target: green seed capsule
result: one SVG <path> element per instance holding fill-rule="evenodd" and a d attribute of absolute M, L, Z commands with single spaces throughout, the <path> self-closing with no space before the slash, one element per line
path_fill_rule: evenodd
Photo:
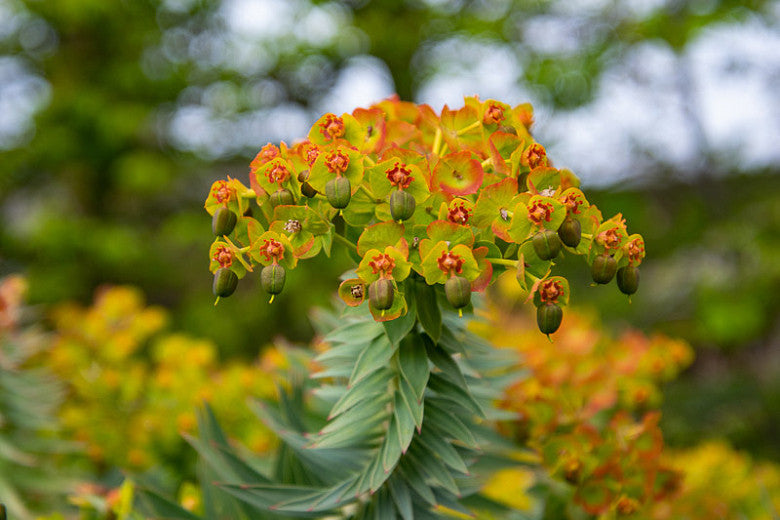
<path fill-rule="evenodd" d="M 579 244 L 581 240 L 581 223 L 577 220 L 568 216 L 567 216 L 557 231 L 560 241 L 568 247 L 576 248 Z"/>
<path fill-rule="evenodd" d="M 537 322 L 539 330 L 543 333 L 547 335 L 551 334 L 557 331 L 562 321 L 562 311 L 561 307 L 553 303 L 542 303 L 537 309 Z"/>
<path fill-rule="evenodd" d="M 271 295 L 275 295 L 281 293 L 285 283 L 286 275 L 285 269 L 281 265 L 275 264 L 271 264 L 264 267 L 261 272 L 261 284 L 264 290 Z"/>
<path fill-rule="evenodd" d="M 233 230 L 237 222 L 237 218 L 236 214 L 226 207 L 222 206 L 217 209 L 213 215 L 212 222 L 212 230 L 214 235 L 218 236 L 229 235 Z"/>
<path fill-rule="evenodd" d="M 381 278 L 369 285 L 369 300 L 371 305 L 376 309 L 384 311 L 391 308 L 394 300 L 394 287 L 391 279 Z"/>
<path fill-rule="evenodd" d="M 631 295 L 637 292 L 639 281 L 639 271 L 637 267 L 633 266 L 624 266 L 617 270 L 617 277 L 616 275 L 617 284 L 621 292 L 627 295 Z"/>
<path fill-rule="evenodd" d="M 238 276 L 231 269 L 223 267 L 217 270 L 214 275 L 213 286 L 213 293 L 215 296 L 223 298 L 232 295 L 236 288 L 238 283 Z"/>
<path fill-rule="evenodd" d="M 301 191 L 302 195 L 308 198 L 312 198 L 316 196 L 317 192 L 307 181 L 309 177 L 310 173 L 307 169 L 298 174 L 298 179 L 301 184 Z"/>
<path fill-rule="evenodd" d="M 545 230 L 539 232 L 533 237 L 532 241 L 534 249 L 538 256 L 543 260 L 550 260 L 554 258 L 559 254 L 561 247 L 561 242 L 555 231 L 545 229 Z"/>
<path fill-rule="evenodd" d="M 280 188 L 280 189 L 271 194 L 269 201 L 272 207 L 276 208 L 274 207 L 281 205 L 294 205 L 294 199 L 292 194 L 289 189 L 284 188 Z"/>
<path fill-rule="evenodd" d="M 351 185 L 349 180 L 345 177 L 338 177 L 327 182 L 325 186 L 325 194 L 331 206 L 337 209 L 342 209 L 347 207 L 351 198 Z"/>
<path fill-rule="evenodd" d="M 445 294 L 450 304 L 457 309 L 461 309 L 470 303 L 471 293 L 471 284 L 465 277 L 459 276 L 451 276 L 445 283 Z"/>
<path fill-rule="evenodd" d="M 591 272 L 594 282 L 601 284 L 606 284 L 610 282 L 615 275 L 617 263 L 613 256 L 607 255 L 600 255 L 595 258 L 591 268 Z"/>
<path fill-rule="evenodd" d="M 413 196 L 408 192 L 397 190 L 398 191 L 393 191 L 390 197 L 390 210 L 392 218 L 397 221 L 402 221 L 407 220 L 412 217 L 416 207 L 416 202 Z"/>

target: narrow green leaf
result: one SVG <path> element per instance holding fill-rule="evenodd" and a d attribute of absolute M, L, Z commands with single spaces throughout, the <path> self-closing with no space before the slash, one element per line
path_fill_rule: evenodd
<path fill-rule="evenodd" d="M 385 415 L 384 407 L 385 399 L 363 400 L 360 403 L 349 410 L 349 413 L 342 414 L 333 420 L 329 421 L 320 431 L 319 434 L 323 435 L 343 429 L 351 429 L 365 422 L 371 421 L 374 416 L 381 415 Z"/>
<path fill-rule="evenodd" d="M 437 504 L 436 498 L 431 489 L 427 484 L 423 475 L 418 467 L 411 460 L 404 457 L 401 461 L 400 472 L 407 484 L 425 501 L 433 506 Z"/>
<path fill-rule="evenodd" d="M 380 411 L 364 420 L 355 421 L 349 426 L 332 431 L 316 437 L 310 447 L 319 449 L 324 448 L 354 447 L 361 446 L 365 446 L 373 440 L 380 426 L 386 419 L 385 411 Z M 339 417 L 348 417 L 349 413 Z"/>
<path fill-rule="evenodd" d="M 287 516 L 294 516 L 298 518 L 322 518 L 322 512 L 316 511 L 307 512 L 297 511 L 290 513 L 275 509 L 278 504 L 298 499 L 305 499 L 319 493 L 320 489 L 303 486 L 273 485 L 227 484 L 217 484 L 223 489 L 240 500 L 258 509 L 270 511 Z"/>
<path fill-rule="evenodd" d="M 381 487 L 390 475 L 390 472 L 386 471 L 383 466 L 381 451 L 373 460 L 368 470 L 370 491 L 373 493 Z"/>
<path fill-rule="evenodd" d="M 437 399 L 426 399 L 425 410 L 426 428 L 436 429 L 440 435 L 459 442 L 468 447 L 478 450 L 480 449 L 476 439 L 471 431 L 456 415 L 442 409 L 437 403 Z"/>
<path fill-rule="evenodd" d="M 394 403 L 394 412 L 395 424 L 398 432 L 402 453 L 405 453 L 413 437 L 416 424 L 413 416 L 409 408 L 405 403 L 400 391 L 396 391 Z"/>
<path fill-rule="evenodd" d="M 469 474 L 469 471 L 465 463 L 453 446 L 447 441 L 437 434 L 439 432 L 432 432 L 426 428 L 418 438 L 419 442 L 423 445 L 432 456 L 436 456 L 440 458 L 444 464 L 457 471 L 464 474 Z"/>
<path fill-rule="evenodd" d="M 446 399 L 472 411 L 481 417 L 485 418 L 484 412 L 480 406 L 467 390 L 442 377 L 438 374 L 431 374 L 429 381 L 429 388 L 434 391 L 442 398 Z"/>
<path fill-rule="evenodd" d="M 438 343 L 441 335 L 442 324 L 441 319 L 441 313 L 436 296 L 436 287 L 432 285 L 428 285 L 422 280 L 414 280 L 415 298 L 417 305 L 416 310 L 417 318 L 426 332 L 435 343 Z"/>
<path fill-rule="evenodd" d="M 407 380 L 414 390 L 418 400 L 422 399 L 430 372 L 429 364 L 425 346 L 419 335 L 413 335 L 406 338 L 401 342 L 398 352 L 398 360 L 403 377 Z"/>
<path fill-rule="evenodd" d="M 337 344 L 341 343 L 346 344 L 350 344 L 354 342 L 356 337 L 364 341 L 367 341 L 376 337 L 383 333 L 383 329 L 380 324 L 373 321 L 361 320 L 356 320 L 348 323 L 336 329 L 323 338 L 324 343 Z"/>
<path fill-rule="evenodd" d="M 391 497 L 386 489 L 381 489 L 377 494 L 375 500 L 374 520 L 397 520 L 396 511 Z"/>
<path fill-rule="evenodd" d="M 349 386 L 353 386 L 362 379 L 374 371 L 386 366 L 394 352 L 393 346 L 387 338 L 383 335 L 372 340 L 361 353 L 356 362 L 350 378 Z"/>
<path fill-rule="evenodd" d="M 405 458 L 410 458 L 412 463 L 416 465 L 422 473 L 426 474 L 435 482 L 440 486 L 454 494 L 460 497 L 460 491 L 451 473 L 440 460 L 424 450 L 421 445 L 416 443 L 411 446 Z"/>
<path fill-rule="evenodd" d="M 152 516 L 165 520 L 200 520 L 200 518 L 189 511 L 183 508 L 175 502 L 164 497 L 153 490 L 143 487 L 136 487 L 135 492 L 145 507 Z"/>
<path fill-rule="evenodd" d="M 426 340 L 425 346 L 428 357 L 441 372 L 441 374 L 455 384 L 463 388 L 467 388 L 467 383 L 457 363 L 448 352 L 439 346 L 435 345 Z"/>
<path fill-rule="evenodd" d="M 423 401 L 418 399 L 413 388 L 411 386 L 402 376 L 399 380 L 399 391 L 403 399 L 404 403 L 408 408 L 414 419 L 415 424 L 418 431 L 422 428 L 423 418 L 424 413 L 423 408 Z"/>
<path fill-rule="evenodd" d="M 406 314 L 395 319 L 382 322 L 385 332 L 391 343 L 395 346 L 414 328 L 416 321 L 416 313 L 415 309 L 416 303 L 414 298 L 406 298 L 408 307 Z"/>
<path fill-rule="evenodd" d="M 396 475 L 393 475 L 388 481 L 388 488 L 392 498 L 395 503 L 397 511 L 401 516 L 403 520 L 414 520 L 414 510 L 411 495 L 406 483 Z"/>
<path fill-rule="evenodd" d="M 345 392 L 334 406 L 330 413 L 330 418 L 334 418 L 364 400 L 372 399 L 388 391 L 388 384 L 393 372 L 389 370 L 378 370 L 373 373 L 356 384 Z"/>
<path fill-rule="evenodd" d="M 404 448 L 401 444 L 399 433 L 399 429 L 396 424 L 397 420 L 394 415 L 391 419 L 391 423 L 388 427 L 382 448 L 382 465 L 385 471 L 391 471 L 398 462 Z"/>

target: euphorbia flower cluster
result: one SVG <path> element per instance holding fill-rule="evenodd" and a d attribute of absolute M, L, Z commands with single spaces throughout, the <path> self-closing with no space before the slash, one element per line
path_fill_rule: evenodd
<path fill-rule="evenodd" d="M 637 291 L 638 267 L 645 253 L 641 236 L 628 234 L 621 214 L 605 220 L 597 208 L 588 203 L 573 172 L 553 167 L 543 146 L 529 133 L 533 118 L 529 104 L 511 107 L 500 102 L 468 97 L 463 107 L 454 110 L 445 106 L 438 115 L 429 105 L 414 105 L 394 97 L 344 115 L 326 114 L 313 124 L 306 138 L 292 145 L 267 143 L 250 164 L 248 187 L 234 178 L 215 182 L 204 205 L 213 218 L 216 240 L 212 250 L 212 272 L 228 269 L 240 278 L 259 264 L 263 265 L 262 284 L 273 296 L 282 290 L 287 269 L 322 252 L 329 256 L 334 241 L 348 246 L 358 261 L 357 276 L 342 283 L 339 293 L 348 305 L 360 305 L 367 299 L 374 318 L 383 322 L 405 315 L 411 295 L 404 282 L 408 277 L 443 286 L 446 299 L 458 310 L 469 306 L 471 291 L 482 291 L 501 270 L 513 269 L 520 285 L 537 304 L 539 328 L 548 335 L 558 328 L 569 293 L 567 280 L 551 274 L 556 259 L 564 253 L 586 257 L 596 283 L 608 283 L 617 271 L 618 287 L 627 294 Z M 333 220 L 343 219 L 346 231 L 338 235 Z"/>

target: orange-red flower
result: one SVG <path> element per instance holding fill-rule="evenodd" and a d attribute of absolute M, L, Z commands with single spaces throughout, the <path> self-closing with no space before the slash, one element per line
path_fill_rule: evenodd
<path fill-rule="evenodd" d="M 284 246 L 280 242 L 273 239 L 265 239 L 259 251 L 260 255 L 265 257 L 267 261 L 271 261 L 276 264 L 284 256 Z"/>
<path fill-rule="evenodd" d="M 503 108 L 495 102 L 489 102 L 486 110 L 483 117 L 483 123 L 488 124 L 500 123 L 505 117 L 503 112 Z"/>
<path fill-rule="evenodd" d="M 601 245 L 608 249 L 614 249 L 619 247 L 621 241 L 620 228 L 616 226 L 605 230 L 598 234 L 596 238 L 596 242 Z"/>
<path fill-rule="evenodd" d="M 642 238 L 636 238 L 629 242 L 625 247 L 626 254 L 629 260 L 629 263 L 633 265 L 642 259 L 644 255 L 645 251 L 645 246 L 644 242 Z"/>
<path fill-rule="evenodd" d="M 462 267 L 465 261 L 465 260 L 458 255 L 450 252 L 444 251 L 441 256 L 437 260 L 439 269 L 449 275 L 458 274 L 462 273 Z"/>
<path fill-rule="evenodd" d="M 340 151 L 330 152 L 326 157 L 325 164 L 329 172 L 334 173 L 339 176 L 347 170 L 350 162 L 348 156 Z"/>
<path fill-rule="evenodd" d="M 345 127 L 343 119 L 333 114 L 326 114 L 324 121 L 319 124 L 321 132 L 326 139 L 333 140 L 342 137 L 345 132 Z"/>
<path fill-rule="evenodd" d="M 282 164 L 278 164 L 266 172 L 266 176 L 271 184 L 276 183 L 280 185 L 289 178 L 290 173 L 287 167 Z"/>
<path fill-rule="evenodd" d="M 547 164 L 547 158 L 545 148 L 537 143 L 533 143 L 532 145 L 522 152 L 521 159 L 522 163 L 533 169 Z"/>
<path fill-rule="evenodd" d="M 227 268 L 231 266 L 233 262 L 233 254 L 228 246 L 218 246 L 215 251 L 213 258 L 219 264 L 221 268 Z"/>
<path fill-rule="evenodd" d="M 541 227 L 544 220 L 545 221 L 550 222 L 554 208 L 553 204 L 540 200 L 536 200 L 528 207 L 528 218 L 537 225 Z"/>
<path fill-rule="evenodd" d="M 229 186 L 227 181 L 217 181 L 216 185 L 213 190 L 215 198 L 218 203 L 224 203 L 230 200 L 231 195 L 233 191 Z"/>
<path fill-rule="evenodd" d="M 374 256 L 369 264 L 374 274 L 380 274 L 380 277 L 385 278 L 391 277 L 393 269 L 395 268 L 395 261 L 389 254 L 379 254 L 381 255 Z"/>
<path fill-rule="evenodd" d="M 386 175 L 392 186 L 397 186 L 402 189 L 408 188 L 408 187 L 414 179 L 411 175 L 411 169 L 407 167 L 405 163 L 395 162 L 394 166 L 386 171 Z"/>
<path fill-rule="evenodd" d="M 557 280 L 548 280 L 541 283 L 539 290 L 540 298 L 543 303 L 557 303 L 558 298 L 562 295 L 563 291 L 562 284 Z"/>
<path fill-rule="evenodd" d="M 448 212 L 447 219 L 451 222 L 462 225 L 466 225 L 467 224 L 473 210 L 465 207 L 465 203 L 461 202 L 460 205 L 456 204 L 451 207 Z"/>

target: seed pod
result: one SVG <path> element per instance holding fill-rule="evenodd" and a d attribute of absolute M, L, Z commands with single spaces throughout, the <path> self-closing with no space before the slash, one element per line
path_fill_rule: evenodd
<path fill-rule="evenodd" d="M 465 277 L 459 276 L 452 276 L 445 282 L 445 294 L 450 304 L 457 309 L 461 309 L 470 303 L 471 293 L 471 284 Z"/>
<path fill-rule="evenodd" d="M 281 293 L 285 283 L 286 275 L 285 269 L 281 265 L 275 264 L 271 264 L 264 267 L 261 272 L 261 284 L 264 290 L 271 295 L 275 295 Z"/>
<path fill-rule="evenodd" d="M 617 279 L 617 284 L 621 292 L 627 295 L 632 295 L 637 291 L 639 282 L 639 271 L 637 267 L 630 265 L 628 266 L 624 266 L 617 270 L 616 281 Z"/>
<path fill-rule="evenodd" d="M 579 244 L 581 240 L 581 222 L 569 216 L 568 215 L 559 228 L 557 232 L 561 242 L 569 247 L 576 248 Z"/>
<path fill-rule="evenodd" d="M 561 247 L 561 243 L 555 231 L 545 229 L 545 230 L 539 232 L 533 237 L 532 241 L 534 249 L 538 256 L 543 260 L 550 260 L 554 258 L 559 254 Z"/>
<path fill-rule="evenodd" d="M 237 222 L 237 218 L 236 214 L 226 207 L 222 206 L 215 211 L 212 220 L 212 230 L 214 235 L 218 236 L 229 235 L 233 230 Z"/>
<path fill-rule="evenodd" d="M 562 319 L 562 311 L 561 307 L 554 303 L 542 303 L 537 309 L 537 322 L 539 330 L 543 333 L 547 335 L 554 333 L 560 326 Z"/>
<path fill-rule="evenodd" d="M 298 174 L 298 180 L 301 184 L 301 193 L 308 198 L 312 198 L 316 196 L 317 192 L 307 181 L 309 177 L 309 170 L 304 170 Z"/>
<path fill-rule="evenodd" d="M 413 196 L 409 193 L 398 189 L 397 191 L 393 191 L 390 197 L 390 210 L 392 218 L 397 221 L 407 220 L 412 217 L 416 207 L 416 202 Z"/>
<path fill-rule="evenodd" d="M 594 282 L 601 284 L 606 284 L 610 282 L 615 275 L 617 263 L 615 259 L 610 255 L 600 255 L 595 258 L 591 268 L 591 272 Z"/>
<path fill-rule="evenodd" d="M 281 205 L 290 205 L 294 204 L 294 199 L 292 193 L 287 188 L 281 188 L 276 191 L 272 193 L 269 200 L 272 207 L 276 208 L 274 207 Z"/>
<path fill-rule="evenodd" d="M 232 295 L 236 288 L 238 283 L 238 276 L 231 269 L 223 267 L 218 269 L 214 274 L 213 287 L 213 292 L 215 296 L 223 298 Z"/>
<path fill-rule="evenodd" d="M 391 308 L 394 300 L 394 288 L 392 280 L 387 278 L 380 278 L 369 285 L 369 300 L 371 305 L 376 309 L 383 311 Z"/>
<path fill-rule="evenodd" d="M 345 177 L 338 177 L 327 182 L 325 186 L 325 194 L 331 206 L 337 209 L 342 209 L 348 206 L 351 196 L 351 185 L 349 180 Z"/>

